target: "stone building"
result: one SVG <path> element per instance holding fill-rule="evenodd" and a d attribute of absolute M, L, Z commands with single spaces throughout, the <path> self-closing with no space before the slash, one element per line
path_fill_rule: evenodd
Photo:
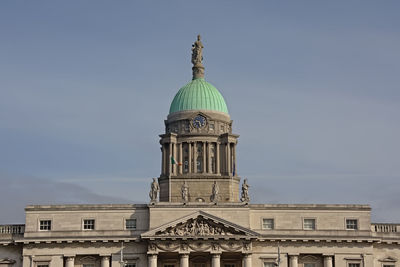
<path fill-rule="evenodd" d="M 179 90 L 172 102 L 165 124 L 165 133 L 160 135 L 161 152 L 161 174 L 151 185 L 149 204 L 101 205 L 34 205 L 26 207 L 26 221 L 24 225 L 0 225 L 0 267 L 143 267 L 276 267 L 399 267 L 400 251 L 400 224 L 382 224 L 370 223 L 371 208 L 367 205 L 323 205 L 251 204 L 248 192 L 249 187 L 246 180 L 242 182 L 236 171 L 236 144 L 239 136 L 233 133 L 233 125 L 224 99 L 216 88 L 204 80 L 204 67 L 202 63 L 202 44 L 199 36 L 192 49 L 193 80 Z"/>

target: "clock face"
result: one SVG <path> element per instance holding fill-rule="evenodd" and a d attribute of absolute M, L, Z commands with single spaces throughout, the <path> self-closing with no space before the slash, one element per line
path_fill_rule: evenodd
<path fill-rule="evenodd" d="M 206 124 L 206 119 L 205 117 L 201 115 L 197 115 L 193 120 L 192 123 L 195 128 L 200 128 L 205 126 Z"/>

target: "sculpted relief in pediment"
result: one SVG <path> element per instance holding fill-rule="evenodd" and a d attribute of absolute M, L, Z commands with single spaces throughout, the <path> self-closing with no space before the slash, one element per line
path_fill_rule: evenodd
<path fill-rule="evenodd" d="M 187 220 L 186 222 L 180 223 L 174 226 L 169 227 L 162 231 L 157 232 L 156 235 L 161 236 L 216 236 L 237 235 L 241 235 L 246 234 L 238 230 L 231 227 L 227 227 L 221 223 L 214 222 L 213 220 L 205 218 L 201 216 L 191 219 Z"/>

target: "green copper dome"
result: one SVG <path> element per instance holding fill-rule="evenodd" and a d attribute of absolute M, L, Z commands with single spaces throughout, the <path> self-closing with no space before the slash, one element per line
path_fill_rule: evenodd
<path fill-rule="evenodd" d="M 187 110 L 209 110 L 222 112 L 228 114 L 228 111 L 226 103 L 223 97 L 217 89 L 212 85 L 204 80 L 204 78 L 196 78 L 181 88 L 175 96 L 171 104 L 169 114 L 176 112 Z"/>

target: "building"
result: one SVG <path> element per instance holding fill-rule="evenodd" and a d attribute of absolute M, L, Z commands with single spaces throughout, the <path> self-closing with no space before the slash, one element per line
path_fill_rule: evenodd
<path fill-rule="evenodd" d="M 199 36 L 192 49 L 193 80 L 179 90 L 172 102 L 169 114 L 165 122 L 165 133 L 160 136 L 162 164 L 160 177 L 151 183 L 149 204 L 101 205 L 72 205 L 26 206 L 26 221 L 24 225 L 0 225 L 0 267 L 118 267 L 122 266 L 131 267 L 252 267 L 399 267 L 400 251 L 400 224 L 373 224 L 370 219 L 371 209 L 368 205 L 319 205 L 251 204 L 248 192 L 249 187 L 246 180 L 242 182 L 236 171 L 236 145 L 239 136 L 233 133 L 233 125 L 224 99 L 215 87 L 204 80 L 204 67 L 202 63 L 202 44 Z"/>

